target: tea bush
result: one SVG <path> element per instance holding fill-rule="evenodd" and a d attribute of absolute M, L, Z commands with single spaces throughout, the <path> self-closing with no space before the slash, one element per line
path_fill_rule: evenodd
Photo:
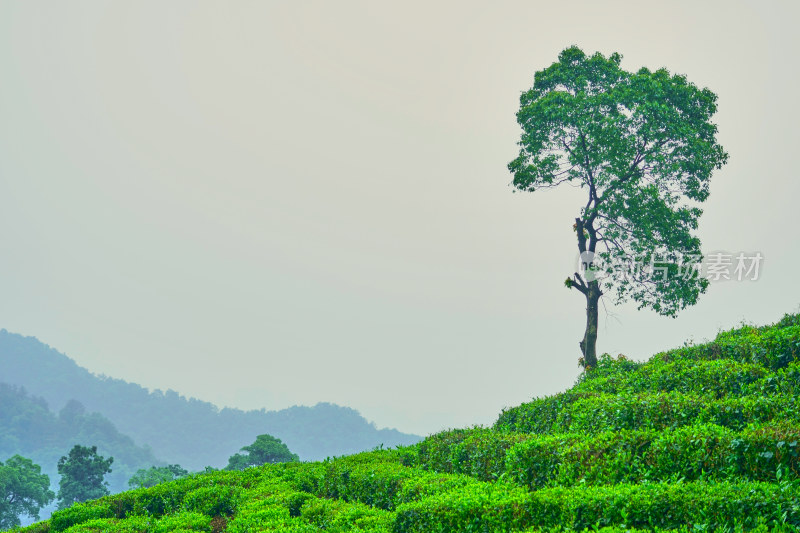
<path fill-rule="evenodd" d="M 411 447 L 368 452 L 314 463 L 283 463 L 237 471 L 197 475 L 80 504 L 55 512 L 49 520 L 18 530 L 30 533 L 76 533 L 193 531 L 242 533 L 254 531 L 399 533 L 406 532 L 536 532 L 601 531 L 607 533 L 651 531 L 800 532 L 800 358 L 800 315 L 787 315 L 773 326 L 744 326 L 719 333 L 714 341 L 659 353 L 645 363 L 606 355 L 568 391 L 503 410 L 494 426 L 443 431 Z"/>

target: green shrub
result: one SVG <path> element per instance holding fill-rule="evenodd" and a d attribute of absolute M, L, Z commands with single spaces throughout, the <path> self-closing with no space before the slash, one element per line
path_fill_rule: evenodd
<path fill-rule="evenodd" d="M 394 500 L 402 485 L 403 480 L 414 475 L 410 469 L 394 463 L 354 464 L 343 461 L 335 461 L 328 464 L 325 474 L 320 483 L 319 494 L 324 497 L 331 498 L 340 498 L 346 501 L 359 501 L 383 509 L 392 509 L 394 505 Z"/>
<path fill-rule="evenodd" d="M 786 313 L 782 318 L 771 327 L 778 328 L 783 328 L 793 326 L 800 326 L 800 313 L 794 314 L 790 314 Z"/>
<path fill-rule="evenodd" d="M 737 433 L 727 428 L 711 424 L 680 427 L 674 430 L 658 434 L 645 452 L 645 474 L 642 478 L 661 481 L 674 480 L 697 480 L 703 478 L 724 479 L 740 475 L 737 469 L 727 467 L 734 461 L 732 455 L 736 451 L 731 447 Z"/>
<path fill-rule="evenodd" d="M 172 482 L 160 484 L 144 489 L 139 489 L 132 491 L 135 495 L 135 501 L 133 509 L 128 512 L 135 515 L 161 516 L 180 510 L 186 493 L 194 489 L 199 483 L 194 479 L 182 479 Z"/>
<path fill-rule="evenodd" d="M 800 505 L 796 490 L 763 483 L 720 484 L 688 483 L 625 485 L 565 488 L 559 487 L 528 493 L 499 484 L 472 486 L 401 505 L 396 512 L 395 532 L 498 531 L 512 531 L 534 526 L 540 528 L 561 526 L 569 531 L 608 526 L 669 529 L 687 526 L 703 529 L 738 526 L 750 529 L 762 521 L 775 526 L 785 523 L 792 526 L 800 526 Z"/>
<path fill-rule="evenodd" d="M 750 427 L 743 431 L 741 437 L 735 438 L 731 444 L 733 452 L 732 457 L 738 472 L 753 479 L 771 480 L 780 481 L 786 479 L 798 479 L 800 475 L 800 426 L 783 421 L 776 424 Z"/>
<path fill-rule="evenodd" d="M 91 501 L 89 502 L 75 504 L 68 508 L 54 512 L 51 516 L 50 521 L 50 527 L 53 532 L 63 531 L 76 524 L 79 524 L 93 519 L 108 518 L 113 518 L 115 515 L 110 505 L 106 503 L 97 503 L 97 501 Z"/>
<path fill-rule="evenodd" d="M 796 396 L 800 395 L 800 362 L 795 361 L 774 373 L 767 374 L 758 381 L 748 386 L 745 392 L 755 395 L 761 395 L 778 394 Z"/>
<path fill-rule="evenodd" d="M 158 520 L 152 529 L 152 533 L 168 533 L 181 530 L 186 531 L 204 531 L 208 532 L 212 531 L 211 522 L 211 517 L 205 514 L 194 512 L 182 512 L 177 514 L 166 516 Z"/>
<path fill-rule="evenodd" d="M 534 489 L 551 485 L 558 476 L 564 459 L 563 452 L 580 440 L 580 436 L 563 434 L 555 436 L 543 436 L 521 442 L 509 449 L 506 459 L 505 471 L 509 478 L 518 484 Z"/>
<path fill-rule="evenodd" d="M 521 442 L 509 449 L 505 464 L 505 471 L 509 480 L 531 489 L 556 486 L 571 486 L 577 484 L 604 484 L 636 482 L 650 478 L 647 452 L 652 442 L 658 438 L 659 432 L 651 430 L 608 432 L 582 438 L 577 434 L 567 434 L 537 438 Z"/>
<path fill-rule="evenodd" d="M 582 438 L 578 435 L 539 436 L 519 443 L 509 449 L 505 459 L 505 471 L 509 480 L 531 489 L 559 486 L 571 486 L 581 483 L 590 485 L 678 480 L 730 480 L 777 481 L 781 479 L 798 479 L 800 472 L 800 427 L 796 424 L 784 424 L 752 426 L 739 433 L 714 424 L 696 424 L 667 431 L 645 430 L 626 430 L 618 432 L 605 432 Z"/>
<path fill-rule="evenodd" d="M 237 514 L 227 525 L 226 531 L 229 533 L 249 533 L 255 531 L 264 531 L 269 530 L 278 531 L 278 527 L 298 522 L 297 519 L 290 518 L 288 509 L 280 505 L 274 504 L 267 504 L 260 500 L 253 500 L 242 506 Z"/>
<path fill-rule="evenodd" d="M 368 531 L 390 531 L 391 526 L 394 518 L 392 514 L 360 503 L 347 503 L 340 500 L 331 500 L 314 498 L 306 501 L 301 510 L 301 517 L 309 523 L 323 530 L 330 531 L 351 531 L 355 530 Z"/>
<path fill-rule="evenodd" d="M 781 327 L 772 327 L 758 328 L 747 326 L 719 333 L 713 342 L 694 346 L 685 347 L 656 354 L 652 361 L 669 361 L 678 359 L 701 360 L 729 359 L 745 363 L 757 364 L 773 370 L 783 368 L 800 357 L 800 324 Z"/>
<path fill-rule="evenodd" d="M 117 526 L 120 520 L 108 518 L 96 518 L 72 526 L 66 529 L 64 533 L 110 533 L 118 530 Z"/>
<path fill-rule="evenodd" d="M 459 489 L 431 495 L 423 499 L 402 504 L 397 508 L 394 529 L 395 533 L 412 532 L 421 532 L 485 531 L 488 532 L 513 531 L 525 528 L 535 523 L 530 513 L 530 495 L 525 490 L 500 483 L 469 484 Z"/>
<path fill-rule="evenodd" d="M 559 417 L 568 410 L 572 403 L 582 398 L 596 396 L 598 393 L 581 393 L 570 390 L 563 393 L 549 397 L 537 398 L 532 401 L 513 408 L 503 410 L 494 426 L 494 430 L 543 434 L 551 432 L 556 424 Z"/>
<path fill-rule="evenodd" d="M 768 397 L 750 396 L 719 399 L 675 392 L 601 395 L 576 400 L 559 418 L 556 424 L 557 431 L 566 431 L 594 433 L 612 430 L 635 429 L 654 429 L 661 430 L 699 423 L 711 423 L 735 429 L 741 429 L 754 422 L 767 422 L 775 420 L 798 420 L 796 398 L 791 396 L 772 396 Z"/>
<path fill-rule="evenodd" d="M 338 459 L 326 464 L 326 470 L 320 484 L 317 495 L 326 498 L 338 498 L 348 502 L 359 502 L 385 510 L 392 510 L 399 504 L 468 485 L 481 482 L 465 475 L 446 474 L 426 471 L 420 468 L 405 467 L 396 463 L 359 455 Z"/>
<path fill-rule="evenodd" d="M 644 364 L 636 370 L 622 374 L 590 376 L 583 380 L 575 389 L 576 391 L 612 394 L 648 392 L 665 392 L 674 391 L 686 393 L 694 393 L 718 398 L 745 395 L 753 384 L 771 373 L 761 365 L 746 363 L 725 359 L 708 361 L 679 360 L 666 363 Z"/>
<path fill-rule="evenodd" d="M 218 485 L 198 488 L 186 494 L 182 507 L 188 511 L 192 511 L 212 517 L 217 516 L 229 516 L 233 514 L 240 500 L 241 494 L 241 487 Z"/>
<path fill-rule="evenodd" d="M 519 442 L 530 439 L 531 435 L 516 433 L 503 433 L 484 428 L 476 428 L 469 430 L 456 430 L 444 432 L 429 437 L 418 444 L 418 465 L 426 469 L 447 473 L 466 474 L 484 481 L 496 480 L 505 470 L 505 458 L 508 449 Z"/>

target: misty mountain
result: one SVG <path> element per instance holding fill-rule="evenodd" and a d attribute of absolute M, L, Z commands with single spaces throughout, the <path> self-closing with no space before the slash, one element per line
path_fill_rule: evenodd
<path fill-rule="evenodd" d="M 32 395 L 42 397 L 53 411 L 61 410 L 70 400 L 77 400 L 90 412 L 97 412 L 110 419 L 120 432 L 130 436 L 140 445 L 149 445 L 158 459 L 168 463 L 177 463 L 191 470 L 199 470 L 206 466 L 220 467 L 225 465 L 229 456 L 253 441 L 257 435 L 267 433 L 280 438 L 303 460 L 320 460 L 327 457 L 355 453 L 380 446 L 389 447 L 417 442 L 420 437 L 390 429 L 379 429 L 353 409 L 323 402 L 312 407 L 296 406 L 277 411 L 256 410 L 248 411 L 228 408 L 220 409 L 208 402 L 182 396 L 172 390 L 152 392 L 137 384 L 105 376 L 98 376 L 79 366 L 67 356 L 31 337 L 26 337 L 0 329 L 0 382 L 23 386 Z"/>
<path fill-rule="evenodd" d="M 49 410 L 47 402 L 42 398 L 29 396 L 23 388 L 0 383 L 0 461 L 17 454 L 29 458 L 42 467 L 42 472 L 49 476 L 54 492 L 58 487 L 57 463 L 60 457 L 66 455 L 75 444 L 89 446 L 96 445 L 100 455 L 113 457 L 112 472 L 105 477 L 112 491 L 116 492 L 128 489 L 127 481 L 138 469 L 161 464 L 149 448 L 136 446 L 133 439 L 120 433 L 110 421 L 99 413 L 86 413 L 85 408 L 77 401 L 71 400 L 56 414 Z"/>

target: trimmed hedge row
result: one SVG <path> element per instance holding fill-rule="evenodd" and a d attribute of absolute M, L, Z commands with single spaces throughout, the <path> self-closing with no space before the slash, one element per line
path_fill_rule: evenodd
<path fill-rule="evenodd" d="M 319 529 L 299 518 L 290 516 L 288 509 L 280 504 L 256 501 L 248 503 L 242 507 L 241 511 L 227 526 L 225 531 L 229 533 L 249 533 L 255 531 L 272 531 L 284 533 L 309 533 L 319 531 Z"/>
<path fill-rule="evenodd" d="M 534 435 L 521 433 L 504 433 L 485 428 L 471 428 L 473 429 L 445 431 L 431 436 L 416 444 L 417 453 L 413 464 L 429 470 L 446 473 L 465 474 L 484 481 L 491 481 L 499 478 L 505 470 L 505 463 L 508 450 L 518 443 L 532 439 Z"/>
<path fill-rule="evenodd" d="M 759 328 L 748 326 L 719 333 L 713 342 L 692 346 L 688 346 L 660 353 L 653 356 L 652 361 L 660 361 L 667 362 L 678 359 L 689 360 L 704 360 L 729 359 L 745 363 L 754 363 L 773 370 L 779 369 L 800 358 L 800 324 L 794 323 L 783 326 L 770 326 Z"/>
<path fill-rule="evenodd" d="M 536 398 L 531 401 L 512 408 L 503 410 L 493 427 L 495 430 L 504 431 L 543 434 L 551 433 L 562 413 L 567 410 L 578 399 L 596 396 L 600 393 L 580 393 L 569 390 L 563 393 L 547 397 Z"/>
<path fill-rule="evenodd" d="M 222 520 L 222 529 L 231 533 L 264 530 L 284 532 L 337 531 L 392 532 L 421 531 L 505 531 L 562 526 L 569 529 L 581 529 L 598 525 L 658 528 L 686 526 L 756 526 L 758 516 L 775 526 L 781 523 L 800 526 L 800 504 L 797 485 L 754 483 L 649 483 L 633 485 L 554 487 L 533 492 L 505 481 L 486 483 L 464 475 L 434 473 L 400 464 L 396 457 L 378 454 L 363 454 L 315 464 L 277 465 L 238 473 L 239 483 L 234 486 L 214 474 L 182 484 L 178 482 L 126 494 L 138 494 L 126 517 L 96 515 L 117 513 L 110 498 L 80 505 L 60 513 L 61 527 L 68 516 L 75 522 L 65 530 L 71 533 L 115 531 L 154 531 L 160 527 L 189 531 L 209 531 L 215 520 Z M 214 514 L 233 493 L 239 498 L 234 515 L 210 515 L 187 509 L 194 506 Z M 774 438 L 767 428 L 752 431 L 757 437 Z M 165 512 L 163 516 L 148 515 L 148 508 Z M 167 490 L 170 485 L 183 486 L 183 497 L 177 496 L 182 490 Z M 538 439 L 517 442 L 517 448 Z M 180 500 L 182 504 L 162 504 Z"/>
<path fill-rule="evenodd" d="M 741 429 L 752 423 L 765 422 L 776 420 L 800 420 L 797 405 L 797 398 L 793 396 L 775 395 L 767 397 L 751 396 L 718 399 L 675 392 L 645 393 L 627 395 L 601 395 L 579 399 L 572 403 L 568 411 L 562 412 L 554 427 L 554 432 L 565 431 L 600 432 L 614 430 L 648 428 L 653 429 L 669 429 L 697 423 L 711 423 L 735 429 Z"/>
<path fill-rule="evenodd" d="M 500 484 L 473 485 L 398 506 L 394 532 L 516 531 L 533 526 L 539 529 L 560 526 L 568 530 L 614 526 L 652 529 L 689 527 L 695 530 L 711 530 L 722 527 L 750 529 L 761 524 L 795 529 L 800 523 L 800 503 L 796 487 L 761 483 L 743 483 L 739 484 L 695 482 L 689 483 L 627 485 L 546 489 L 530 493 Z"/>
<path fill-rule="evenodd" d="M 540 528 L 536 527 L 524 530 L 524 533 L 564 533 L 568 532 L 597 533 L 660 533 L 664 532 L 677 533 L 695 533 L 702 532 L 725 533 L 744 533 L 745 529 L 744 526 L 738 525 L 736 527 L 728 526 L 711 527 L 699 524 L 693 526 L 684 526 L 668 529 L 653 527 L 655 528 L 640 528 L 617 526 L 595 526 L 581 530 L 575 529 L 566 530 L 560 526 L 548 528 Z M 767 525 L 766 521 L 759 521 L 757 526 L 752 527 L 748 527 L 746 531 L 750 533 L 797 533 L 797 527 L 787 524 Z"/>
<path fill-rule="evenodd" d="M 325 500 L 308 493 L 294 490 L 292 482 L 279 481 L 262 485 L 251 492 L 250 498 L 227 525 L 226 530 L 230 533 L 245 533 L 262 530 L 289 532 L 327 531 L 332 532 L 345 531 L 383 533 L 389 533 L 394 514 L 359 503 L 349 503 L 339 500 Z"/>
<path fill-rule="evenodd" d="M 575 435 L 552 436 L 524 441 L 509 449 L 505 464 L 505 472 L 510 480 L 532 489 L 543 487 L 645 482 L 649 481 L 706 480 L 730 480 L 775 481 L 800 478 L 800 425 L 783 425 L 753 427 L 739 433 L 714 425 L 692 425 L 665 432 L 650 430 L 630 430 L 617 433 L 608 432 L 585 438 Z"/>
<path fill-rule="evenodd" d="M 645 364 L 633 371 L 622 369 L 615 361 L 598 369 L 576 386 L 574 391 L 612 394 L 668 391 L 676 391 L 686 393 L 694 393 L 717 398 L 752 394 L 752 384 L 774 373 L 760 365 L 725 359 L 708 361 L 679 360 L 667 363 L 653 364 Z"/>
<path fill-rule="evenodd" d="M 121 520 L 138 516 L 155 517 L 182 512 L 201 513 L 209 516 L 228 515 L 233 514 L 241 498 L 243 487 L 254 479 L 260 477 L 264 473 L 254 471 L 245 473 L 233 472 L 220 472 L 193 476 L 147 488 L 134 490 L 75 505 L 63 510 L 55 511 L 49 521 L 50 531 L 56 532 L 68 530 L 73 525 L 85 523 L 92 520 L 107 519 Z"/>
<path fill-rule="evenodd" d="M 550 486 L 571 486 L 578 483 L 598 484 L 629 483 L 651 480 L 664 481 L 674 479 L 696 480 L 700 479 L 773 481 L 800 478 L 800 424 L 782 423 L 751 426 L 740 432 L 712 424 L 696 424 L 665 431 L 655 430 L 630 430 L 602 432 L 589 436 L 577 433 L 567 433 L 552 435 L 530 435 L 515 433 L 502 433 L 481 429 L 446 432 L 429 438 L 419 444 L 418 467 L 442 473 L 466 474 L 483 481 L 491 481 L 505 477 L 532 489 Z"/>
<path fill-rule="evenodd" d="M 673 391 L 666 392 L 625 394 L 573 393 L 535 400 L 504 412 L 493 427 L 497 430 L 541 434 L 552 434 L 576 432 L 598 433 L 603 431 L 644 428 L 651 429 L 669 429 L 697 423 L 711 423 L 735 429 L 741 429 L 752 423 L 780 420 L 800 421 L 796 395 L 772 395 L 767 397 L 754 395 L 718 399 L 711 397 Z"/>
<path fill-rule="evenodd" d="M 394 520 L 394 513 L 380 510 L 361 503 L 349 503 L 339 500 L 334 500 L 315 498 L 305 502 L 300 511 L 302 519 L 322 530 L 329 531 L 381 531 L 390 532 Z"/>
<path fill-rule="evenodd" d="M 162 533 L 199 531 L 212 532 L 211 517 L 198 513 L 184 512 L 156 519 L 144 516 L 133 516 L 122 520 L 110 518 L 93 519 L 66 529 L 66 533 Z"/>
<path fill-rule="evenodd" d="M 349 503 L 342 500 L 325 500 L 311 493 L 320 489 L 320 482 L 328 469 L 324 464 L 305 464 L 291 463 L 284 465 L 275 465 L 263 468 L 272 472 L 245 493 L 246 501 L 227 525 L 226 531 L 233 533 L 242 533 L 258 530 L 288 532 L 327 531 L 331 532 L 346 531 L 380 533 L 388 533 L 394 517 L 392 513 L 361 503 Z M 370 462 L 396 465 L 388 454 L 375 453 L 368 458 L 356 456 L 349 461 L 351 465 L 363 467 Z M 345 458 L 327 463 L 345 462 Z"/>
<path fill-rule="evenodd" d="M 361 456 L 358 461 L 336 460 L 327 464 L 320 483 L 320 496 L 381 505 L 396 512 L 393 531 L 511 531 L 533 526 L 542 527 L 561 526 L 580 529 L 597 525 L 617 525 L 671 528 L 687 525 L 755 527 L 759 517 L 776 525 L 784 522 L 800 526 L 800 495 L 796 485 L 754 482 L 697 482 L 626 484 L 593 487 L 581 484 L 571 487 L 558 487 L 529 492 L 524 488 L 501 481 L 489 483 L 461 475 L 437 475 L 385 461 L 370 462 Z M 768 429 L 753 429 L 754 438 L 765 435 Z M 668 450 L 670 442 L 664 441 L 664 447 Z M 518 446 L 534 441 L 522 441 Z"/>
<path fill-rule="evenodd" d="M 680 392 L 708 397 L 729 399 L 734 396 L 762 395 L 766 393 L 780 393 L 797 396 L 800 388 L 800 315 L 787 315 L 777 324 L 760 328 L 748 326 L 720 333 L 713 342 L 695 346 L 687 346 L 658 354 L 645 364 L 631 361 L 621 356 L 615 359 L 605 354 L 600 358 L 597 368 L 583 375 L 573 389 L 555 396 L 535 399 L 531 402 L 503 411 L 495 425 L 496 429 L 537 433 L 563 431 L 563 413 L 577 400 L 599 395 L 610 394 L 629 396 L 633 393 Z"/>
<path fill-rule="evenodd" d="M 248 470 L 232 474 L 239 484 L 225 484 L 231 481 L 229 473 L 212 473 L 200 479 L 183 480 L 134 491 L 103 499 L 76 505 L 58 513 L 48 530 L 70 533 L 102 533 L 116 531 L 148 533 L 166 531 L 227 531 L 233 533 L 242 533 L 259 530 L 282 532 L 350 531 L 368 533 L 389 533 L 394 514 L 364 504 L 320 499 L 307 491 L 317 489 L 325 469 L 323 464 L 305 464 L 293 463 Z M 366 457 L 357 457 L 349 461 L 350 465 L 363 468 L 368 464 L 400 466 L 384 453 Z"/>
<path fill-rule="evenodd" d="M 437 473 L 418 468 L 406 467 L 400 464 L 383 460 L 371 461 L 351 461 L 348 457 L 326 463 L 316 493 L 320 497 L 341 499 L 348 502 L 355 501 L 386 510 L 392 510 L 399 504 L 423 498 L 428 495 L 447 491 L 470 484 L 482 482 L 468 476 Z"/>
<path fill-rule="evenodd" d="M 74 505 L 67 509 L 55 512 L 49 521 L 30 526 L 23 531 L 83 533 L 113 531 L 148 532 L 165 530 L 186 531 L 211 531 L 215 521 L 230 532 L 245 532 L 263 527 L 276 531 L 343 531 L 388 532 L 393 518 L 392 514 L 362 503 L 330 502 L 319 498 L 310 493 L 335 486 L 336 475 L 353 469 L 353 484 L 338 489 L 350 493 L 354 500 L 365 497 L 365 487 L 358 488 L 358 473 L 370 469 L 383 471 L 383 481 L 404 467 L 400 464 L 409 453 L 400 449 L 359 455 L 316 464 L 291 463 L 248 469 L 242 472 L 218 472 L 192 477 Z M 415 480 L 419 486 L 409 482 L 403 501 L 425 493 L 428 483 Z M 429 478 L 435 474 L 423 473 Z"/>

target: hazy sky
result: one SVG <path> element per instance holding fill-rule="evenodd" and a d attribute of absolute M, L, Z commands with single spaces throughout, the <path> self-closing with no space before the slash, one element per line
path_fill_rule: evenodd
<path fill-rule="evenodd" d="M 573 189 L 513 195 L 506 164 L 517 155 L 519 94 L 532 85 L 534 72 L 552 64 L 561 50 L 575 43 L 587 52 L 621 52 L 625 69 L 666 67 L 719 94 L 719 140 L 731 156 L 729 164 L 714 175 L 699 232 L 705 251 L 762 252 L 760 280 L 714 283 L 697 304 L 673 320 L 630 306 L 601 308 L 598 350 L 640 359 L 693 338 L 698 341 L 745 321 L 762 324 L 799 310 L 798 181 L 798 9 L 790 2 L 433 2 L 99 1 L 48 2 L 0 0 L 0 328 L 37 337 L 93 371 L 229 406 L 274 409 L 326 400 L 355 408 L 378 425 L 425 434 L 444 428 L 492 422 L 503 407 L 568 388 L 576 380 L 585 316 L 583 296 L 562 286 L 576 259 L 572 225 L 583 196 Z"/>

